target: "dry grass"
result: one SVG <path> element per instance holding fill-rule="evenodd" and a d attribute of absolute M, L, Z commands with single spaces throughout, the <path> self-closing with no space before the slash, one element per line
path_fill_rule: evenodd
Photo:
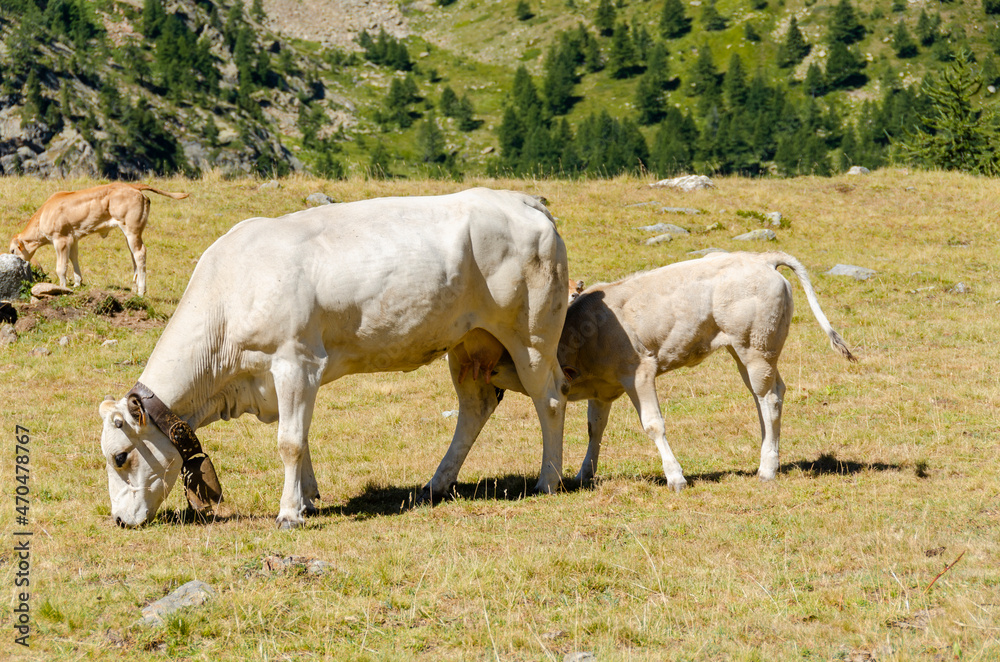
<path fill-rule="evenodd" d="M 592 282 L 682 259 L 702 247 L 742 248 L 729 238 L 753 225 L 736 210 L 779 211 L 792 223 L 775 244 L 809 266 L 825 312 L 862 360 L 850 366 L 831 351 L 795 284 L 798 313 L 781 364 L 787 385 L 781 473 L 773 484 L 757 482 L 758 433 L 753 404 L 726 355 L 658 380 L 671 441 L 693 487 L 679 496 L 666 490 L 655 449 L 625 402 L 615 405 L 596 487 L 547 497 L 525 496 L 535 479 L 541 451 L 537 421 L 526 398 L 508 394 L 462 470 L 459 500 L 433 508 L 408 509 L 413 490 L 431 476 L 450 439 L 455 401 L 442 361 L 413 373 L 350 377 L 322 390 L 310 438 L 324 509 L 303 531 L 274 530 L 282 477 L 273 428 L 247 418 L 203 430 L 227 492 L 227 517 L 207 525 L 177 523 L 184 496 L 174 492 L 159 523 L 133 532 L 111 525 L 96 406 L 105 393 L 120 397 L 135 381 L 160 332 L 121 329 L 96 316 L 43 324 L 0 352 L 2 417 L 10 449 L 15 423 L 32 429 L 33 637 L 30 651 L 14 650 L 9 608 L 2 613 L 0 658 L 10 651 L 31 659 L 476 659 L 561 660 L 569 651 L 594 651 L 598 659 L 769 660 L 782 659 L 987 660 L 1000 658 L 1000 471 L 997 466 L 998 353 L 1000 181 L 952 175 L 883 171 L 864 178 L 773 180 L 721 179 L 716 190 L 686 194 L 647 188 L 635 178 L 601 182 L 475 181 L 545 195 L 569 247 L 571 275 Z M 257 191 L 257 181 L 158 181 L 158 186 L 192 193 L 185 202 L 154 198 L 149 229 L 149 299 L 158 312 L 172 313 L 196 259 L 211 241 L 244 217 L 292 212 L 316 189 L 339 199 L 449 192 L 472 183 L 285 180 L 278 191 Z M 51 192 L 93 183 L 0 178 L 0 232 L 6 240 Z M 106 289 L 128 286 L 129 259 L 121 236 L 85 239 L 80 252 L 86 284 Z M 140 608 L 194 577 L 214 585 L 219 597 L 153 630 L 137 624 Z M 337 569 L 318 578 L 295 572 L 264 574 L 260 561 L 269 553 L 321 558 Z M 574 474 L 586 444 L 585 405 L 571 405 L 567 422 L 566 474 Z M 647 248 L 635 227 L 662 221 L 689 226 L 692 236 Z M 13 453 L 0 469 L 8 505 L 0 511 L 6 541 L 13 528 Z M 879 275 L 864 282 L 821 275 L 837 262 L 870 267 Z M 700 216 L 666 217 L 646 202 L 704 209 Z M 13 588 L 11 552 L 0 550 L 0 582 Z M 51 248 L 37 256 L 45 270 L 54 271 Z M 36 345 L 51 349 L 49 356 L 28 355 Z M 963 551 L 962 560 L 927 587 Z M 950 291 L 960 281 L 970 292 Z"/>

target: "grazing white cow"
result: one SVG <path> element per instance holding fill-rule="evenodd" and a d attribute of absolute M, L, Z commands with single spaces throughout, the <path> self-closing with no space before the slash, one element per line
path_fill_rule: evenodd
<path fill-rule="evenodd" d="M 319 207 L 278 218 L 253 218 L 237 225 L 205 251 L 175 312 L 154 349 L 135 388 L 121 401 L 106 400 L 99 406 L 103 422 L 101 448 L 106 459 L 113 520 L 124 526 L 139 526 L 152 518 L 181 472 L 191 505 L 202 510 L 221 500 L 221 486 L 193 431 L 206 424 L 250 413 L 265 422 L 278 421 L 278 449 L 286 471 L 277 522 L 282 527 L 297 526 L 319 496 L 306 442 L 318 387 L 350 373 L 413 370 L 447 353 L 460 410 L 452 443 L 424 492 L 426 498 L 442 496 L 450 489 L 473 442 L 498 403 L 498 391 L 486 381 L 490 372 L 469 376 L 470 358 L 503 347 L 525 391 L 534 401 L 542 427 L 543 455 L 537 490 L 551 492 L 561 481 L 565 382 L 557 360 L 558 340 L 567 309 L 566 250 L 545 207 L 534 198 L 513 192 L 475 189 L 446 196 L 388 198 Z"/>
<path fill-rule="evenodd" d="M 776 365 L 788 332 L 794 309 L 790 283 L 775 270 L 780 266 L 789 267 L 800 280 L 813 314 L 830 339 L 831 345 L 851 362 L 855 360 L 840 336 L 833 330 L 818 303 L 806 269 L 789 254 L 776 253 L 712 253 L 700 259 L 672 264 L 652 271 L 635 274 L 617 282 L 592 286 L 570 305 L 560 343 L 559 360 L 569 382 L 569 401 L 588 399 L 588 450 L 577 479 L 583 483 L 591 481 L 596 473 L 601 442 L 613 401 L 626 392 L 637 410 L 644 429 L 659 449 L 668 486 L 678 491 L 687 486 L 683 473 L 668 444 L 654 382 L 658 375 L 677 368 L 696 366 L 717 349 L 727 347 L 756 402 L 762 438 L 759 478 L 773 480 L 779 467 L 779 441 L 784 385 Z M 498 387 L 523 392 L 511 363 L 501 359 L 491 380 Z"/>

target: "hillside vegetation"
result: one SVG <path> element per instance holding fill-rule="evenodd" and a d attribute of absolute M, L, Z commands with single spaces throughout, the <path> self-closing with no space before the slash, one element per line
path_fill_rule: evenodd
<path fill-rule="evenodd" d="M 610 176 L 621 172 L 747 174 L 833 174 L 855 164 L 874 169 L 890 162 L 989 173 L 997 172 L 997 158 L 989 146 L 998 134 L 992 100 L 1000 74 L 1000 8 L 995 0 L 968 2 L 707 0 L 699 3 L 679 0 L 443 0 L 399 3 L 406 25 L 362 32 L 326 45 L 300 37 L 319 16 L 266 16 L 287 3 L 192 0 L 142 0 L 142 7 L 114 0 L 2 0 L 3 129 L 0 160 L 5 172 L 88 173 L 111 177 L 193 172 L 208 168 L 281 175 L 301 168 L 335 179 L 353 171 L 377 177 L 426 175 L 457 178 L 492 173 L 523 175 Z"/>

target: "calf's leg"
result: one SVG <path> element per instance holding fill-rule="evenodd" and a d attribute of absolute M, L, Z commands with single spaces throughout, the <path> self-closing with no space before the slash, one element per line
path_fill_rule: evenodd
<path fill-rule="evenodd" d="M 603 434 L 609 419 L 612 403 L 591 398 L 588 402 L 588 449 L 586 455 L 576 479 L 582 485 L 591 483 L 596 474 Z"/>
<path fill-rule="evenodd" d="M 74 276 L 74 287 L 79 287 L 82 283 L 82 273 L 79 261 L 79 253 L 78 249 L 79 245 L 77 241 L 71 240 L 69 244 L 69 257 L 73 266 Z"/>
<path fill-rule="evenodd" d="M 643 362 L 637 369 L 633 378 L 623 385 L 639 415 L 644 431 L 654 442 L 659 450 L 668 487 L 678 492 L 685 488 L 687 484 L 680 465 L 673 454 L 665 435 L 665 425 L 660 408 L 655 388 L 656 363 Z"/>

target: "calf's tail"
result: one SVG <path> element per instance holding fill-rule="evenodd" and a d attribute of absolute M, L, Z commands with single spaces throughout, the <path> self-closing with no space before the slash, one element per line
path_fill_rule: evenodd
<path fill-rule="evenodd" d="M 160 195 L 176 199 L 182 199 L 186 198 L 190 195 L 185 192 L 167 192 L 142 183 L 134 183 L 130 185 L 137 190 L 142 191 L 151 191 Z"/>
<path fill-rule="evenodd" d="M 836 350 L 852 363 L 857 361 L 842 338 L 832 327 L 820 306 L 814 290 L 813 290 L 808 272 L 804 266 L 795 258 L 785 253 L 773 253 L 768 255 L 771 264 L 776 270 L 780 265 L 790 268 L 798 278 L 806 295 L 810 307 L 816 319 L 830 340 L 832 348 Z"/>

